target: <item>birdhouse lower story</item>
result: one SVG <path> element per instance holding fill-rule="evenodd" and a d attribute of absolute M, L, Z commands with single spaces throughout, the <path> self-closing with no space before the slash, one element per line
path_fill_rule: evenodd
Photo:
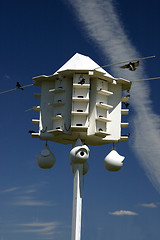
<path fill-rule="evenodd" d="M 39 119 L 33 119 L 32 122 L 39 125 L 39 129 L 38 133 L 33 133 L 32 136 L 37 137 L 41 139 L 53 141 L 66 144 L 73 144 L 79 137 L 85 144 L 98 145 L 115 142 L 123 141 L 127 141 L 128 137 L 127 134 L 122 134 L 122 128 L 128 128 L 128 123 L 122 121 L 122 115 L 127 115 L 129 111 L 127 108 L 123 108 L 123 103 L 122 92 L 130 89 L 131 83 L 127 80 L 114 78 L 89 58 L 80 54 L 76 54 L 63 66 L 54 74 L 50 76 L 44 76 L 44 75 L 33 78 L 34 85 L 39 86 L 42 91 L 34 96 L 40 99 L 40 106 L 35 107 L 34 109 L 39 112 Z"/>

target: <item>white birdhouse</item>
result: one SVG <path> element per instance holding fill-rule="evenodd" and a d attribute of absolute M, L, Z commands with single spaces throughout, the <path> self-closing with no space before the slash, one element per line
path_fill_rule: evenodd
<path fill-rule="evenodd" d="M 125 157 L 118 154 L 116 150 L 113 149 L 105 158 L 104 161 L 104 165 L 107 170 L 112 171 L 117 171 L 121 169 L 123 165 L 123 162 Z"/>
<path fill-rule="evenodd" d="M 48 145 L 46 144 L 43 148 L 41 152 L 42 153 L 37 154 L 36 159 L 37 157 L 37 163 L 39 167 L 44 169 L 48 169 L 53 167 L 56 161 L 56 160 L 53 154 L 50 150 Z"/>
<path fill-rule="evenodd" d="M 125 141 L 128 139 L 128 135 L 122 136 L 121 133 L 121 128 L 125 128 L 128 127 L 128 123 L 121 123 L 121 114 L 128 114 L 128 109 L 122 109 L 122 91 L 129 90 L 131 86 L 131 82 L 121 78 L 115 78 L 108 73 L 97 64 L 89 57 L 77 53 L 56 72 L 50 76 L 46 76 L 44 75 L 33 78 L 33 84 L 41 88 L 41 94 L 35 94 L 35 98 L 40 98 L 40 106 L 34 107 L 34 111 L 39 111 L 40 115 L 39 119 L 33 119 L 32 122 L 39 125 L 39 133 L 32 133 L 32 137 L 37 137 L 43 140 L 48 140 L 65 144 L 73 144 L 79 137 L 84 144 L 95 145 L 105 144 L 115 142 Z"/>

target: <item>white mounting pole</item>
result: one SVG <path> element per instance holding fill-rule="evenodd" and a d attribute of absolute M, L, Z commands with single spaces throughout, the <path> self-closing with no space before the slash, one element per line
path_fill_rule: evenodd
<path fill-rule="evenodd" d="M 83 169 L 83 164 L 73 164 L 74 176 L 73 196 L 73 202 L 72 219 L 72 240 L 80 240 L 81 236 L 81 224 L 82 206 L 82 187 Z"/>
<path fill-rule="evenodd" d="M 74 175 L 73 197 L 73 201 L 72 220 L 72 235 L 71 240 L 80 240 L 81 238 L 81 224 L 82 206 L 82 183 L 83 175 L 87 173 L 88 171 L 88 166 L 87 161 L 89 157 L 89 149 L 86 145 L 82 145 L 82 143 L 80 139 L 77 139 L 75 146 L 70 152 L 70 157 L 72 169 L 72 171 Z"/>

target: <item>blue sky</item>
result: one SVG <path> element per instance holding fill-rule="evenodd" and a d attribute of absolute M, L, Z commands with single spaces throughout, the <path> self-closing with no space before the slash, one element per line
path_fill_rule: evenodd
<path fill-rule="evenodd" d="M 113 63 L 133 58 L 156 55 L 154 59 L 144 60 L 136 72 L 132 73 L 117 66 L 105 69 L 115 77 L 124 77 L 130 80 L 160 76 L 159 63 L 159 43 L 160 39 L 159 30 L 159 2 L 154 0 L 152 2 L 135 0 L 133 5 L 124 0 L 115 1 L 91 0 L 75 0 L 17 1 L 6 0 L 1 2 L 0 15 L 0 29 L 1 33 L 0 44 L 0 92 L 14 88 L 18 80 L 23 86 L 32 83 L 32 77 L 40 75 L 50 75 L 58 69 L 77 52 L 88 56 L 100 65 Z M 84 176 L 82 239 L 113 240 L 157 240 L 159 235 L 160 207 L 160 197 L 159 124 L 160 109 L 159 104 L 159 93 L 160 83 L 158 79 L 153 81 L 132 84 L 129 120 L 130 125 L 129 130 L 131 135 L 127 143 L 116 144 L 117 151 L 126 157 L 121 171 L 114 173 L 107 172 L 104 168 L 103 160 L 110 150 L 112 145 L 107 145 L 94 147 L 90 145 L 89 172 Z M 0 140 L 1 152 L 0 185 L 0 240 L 24 240 L 71 239 L 72 198 L 73 175 L 70 169 L 69 156 L 71 146 L 49 143 L 50 148 L 56 157 L 56 164 L 51 170 L 43 170 L 37 167 L 35 155 L 41 151 L 44 142 L 32 138 L 28 133 L 29 129 L 39 130 L 32 124 L 31 119 L 39 116 L 33 111 L 24 112 L 35 105 L 39 105 L 39 101 L 33 98 L 33 93 L 39 91 L 36 86 L 27 88 L 23 91 L 15 91 L 0 95 L 1 119 L 1 136 Z"/>

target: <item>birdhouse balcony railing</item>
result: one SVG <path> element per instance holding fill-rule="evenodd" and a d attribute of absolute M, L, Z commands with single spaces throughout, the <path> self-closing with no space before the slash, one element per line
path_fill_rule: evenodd
<path fill-rule="evenodd" d="M 82 85 L 77 83 L 73 83 L 73 88 L 81 88 L 86 89 L 84 88 L 89 89 L 90 88 L 90 84 L 84 84 Z"/>
<path fill-rule="evenodd" d="M 99 116 L 100 117 L 96 118 L 96 121 L 105 122 L 105 123 L 110 122 L 111 122 L 111 120 L 105 117 Z"/>
<path fill-rule="evenodd" d="M 64 101 L 63 103 L 62 100 L 57 100 L 57 102 L 47 104 L 54 107 L 57 107 L 65 105 Z"/>
<path fill-rule="evenodd" d="M 83 116 L 87 116 L 89 113 L 86 111 L 80 110 L 76 110 L 78 111 L 72 111 L 71 113 L 72 115 Z"/>
<path fill-rule="evenodd" d="M 62 93 L 65 92 L 65 89 L 61 88 L 63 87 L 59 87 L 55 89 L 50 89 L 49 92 L 52 93 L 56 93 L 54 94 L 58 93 Z"/>
<path fill-rule="evenodd" d="M 76 97 L 72 97 L 72 101 L 79 102 L 89 102 L 89 98 L 84 98 L 83 96 L 80 96 Z"/>
<path fill-rule="evenodd" d="M 97 93 L 102 95 L 109 96 L 113 94 L 114 93 L 107 90 L 102 89 L 98 89 L 97 92 Z"/>
<path fill-rule="evenodd" d="M 113 106 L 111 106 L 111 105 L 100 102 L 95 104 L 97 105 L 96 106 L 100 108 L 107 109 L 108 110 L 113 108 Z"/>
<path fill-rule="evenodd" d="M 34 93 L 34 97 L 37 99 L 40 99 L 41 97 L 41 93 Z"/>
<path fill-rule="evenodd" d="M 39 119 L 32 119 L 32 123 L 36 125 L 39 125 L 40 121 Z"/>
<path fill-rule="evenodd" d="M 128 115 L 129 113 L 129 109 L 121 109 L 121 115 Z"/>

